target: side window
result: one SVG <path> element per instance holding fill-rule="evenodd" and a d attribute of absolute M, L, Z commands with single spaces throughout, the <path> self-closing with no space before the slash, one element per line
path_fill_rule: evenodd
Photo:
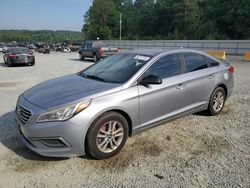
<path fill-rule="evenodd" d="M 87 43 L 87 49 L 91 49 L 92 48 L 92 44 L 91 43 Z"/>
<path fill-rule="evenodd" d="M 169 77 L 174 76 L 180 74 L 181 74 L 181 63 L 179 54 L 171 54 L 173 55 L 168 55 L 162 58 L 157 61 L 147 70 L 145 74 L 148 75 L 152 74 L 156 76 L 158 76 L 163 79 Z"/>
<path fill-rule="evenodd" d="M 183 55 L 185 60 L 187 71 L 187 72 L 191 72 L 204 69 L 207 68 L 208 68 L 207 60 L 206 57 L 202 56 L 203 55 L 192 53 L 184 53 Z"/>
<path fill-rule="evenodd" d="M 218 62 L 210 58 L 207 58 L 207 60 L 209 67 L 219 66 L 218 65 L 220 64 Z"/>
<path fill-rule="evenodd" d="M 85 42 L 82 47 L 83 49 L 87 49 L 87 44 Z"/>

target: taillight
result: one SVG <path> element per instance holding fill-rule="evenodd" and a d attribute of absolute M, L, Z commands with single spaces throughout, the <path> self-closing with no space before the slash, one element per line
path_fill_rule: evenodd
<path fill-rule="evenodd" d="M 12 58 L 17 58 L 17 55 L 15 54 L 11 54 L 7 57 Z"/>
<path fill-rule="evenodd" d="M 101 48 L 99 48 L 99 53 L 102 54 L 103 52 Z"/>
<path fill-rule="evenodd" d="M 231 73 L 234 73 L 235 71 L 234 67 L 232 65 L 229 69 L 230 74 Z"/>
<path fill-rule="evenodd" d="M 31 52 L 29 55 L 28 53 L 28 58 L 34 58 L 34 56 Z"/>

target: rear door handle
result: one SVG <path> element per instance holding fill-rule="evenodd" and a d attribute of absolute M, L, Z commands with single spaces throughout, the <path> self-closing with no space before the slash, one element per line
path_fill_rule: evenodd
<path fill-rule="evenodd" d="M 210 79 L 212 79 L 216 76 L 212 75 L 211 75 L 207 78 Z"/>
<path fill-rule="evenodd" d="M 184 88 L 183 84 L 177 84 L 179 85 L 175 88 L 178 89 L 183 89 Z"/>

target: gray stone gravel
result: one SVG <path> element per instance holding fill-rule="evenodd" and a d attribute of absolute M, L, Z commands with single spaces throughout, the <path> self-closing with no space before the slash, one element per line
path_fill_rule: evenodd
<path fill-rule="evenodd" d="M 58 159 L 39 156 L 26 148 L 20 141 L 18 136 L 17 125 L 14 120 L 13 112 L 17 98 L 23 91 L 42 81 L 55 77 L 76 72 L 92 64 L 90 61 L 84 62 L 77 59 L 78 55 L 74 53 L 65 54 L 61 53 L 53 53 L 48 55 L 36 54 L 36 67 L 7 67 L 0 63 L 0 163 L 0 187 L 116 187 L 250 187 L 250 98 L 250 62 L 243 62 L 236 58 L 230 61 L 235 68 L 235 87 L 233 95 L 226 103 L 224 110 L 219 116 L 210 117 L 199 114 L 186 116 L 139 134 L 129 139 L 123 150 L 117 155 L 112 158 L 99 161 L 84 157 L 78 157 L 67 159 Z"/>

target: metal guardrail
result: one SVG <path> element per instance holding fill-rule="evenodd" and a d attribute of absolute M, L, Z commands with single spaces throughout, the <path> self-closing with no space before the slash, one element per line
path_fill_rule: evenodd
<path fill-rule="evenodd" d="M 250 40 L 120 40 L 122 41 L 116 40 L 105 40 L 104 42 L 107 46 L 121 48 L 127 49 L 144 48 L 164 48 L 168 49 L 172 48 L 190 48 L 200 50 L 221 50 L 226 51 L 227 54 L 232 54 L 241 55 L 245 54 L 246 51 L 250 51 Z"/>

